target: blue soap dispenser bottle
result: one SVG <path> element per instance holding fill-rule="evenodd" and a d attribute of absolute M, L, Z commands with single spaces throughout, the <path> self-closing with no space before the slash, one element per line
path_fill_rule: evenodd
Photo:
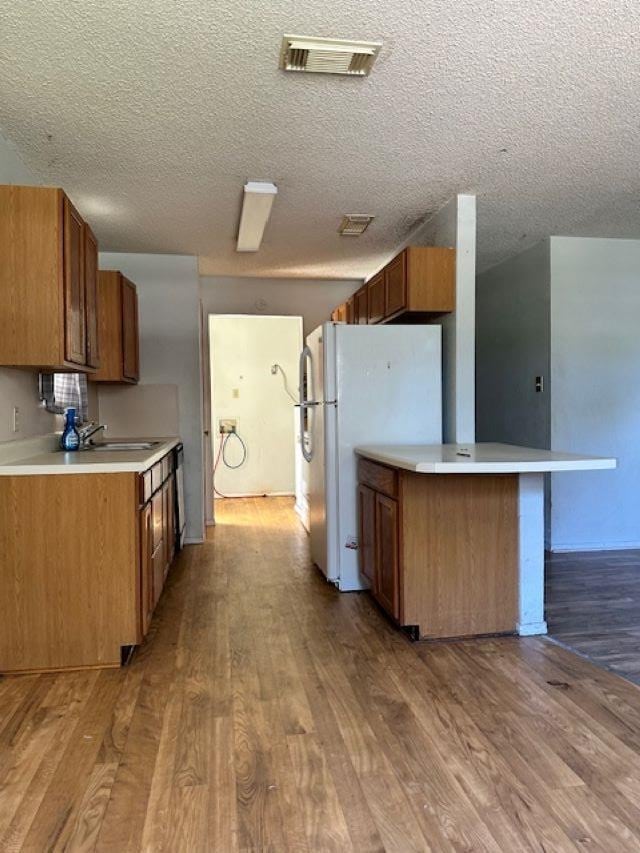
<path fill-rule="evenodd" d="M 63 432 L 60 441 L 61 448 L 65 451 L 76 451 L 79 449 L 80 439 L 76 424 L 76 412 L 75 408 L 67 408 L 65 411 L 65 422 Z"/>

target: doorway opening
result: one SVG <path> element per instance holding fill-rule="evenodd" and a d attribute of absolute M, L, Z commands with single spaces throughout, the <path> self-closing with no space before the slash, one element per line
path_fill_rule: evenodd
<path fill-rule="evenodd" d="M 298 365 L 303 335 L 302 318 L 295 316 L 208 315 L 211 410 L 211 487 L 214 517 L 216 502 L 231 498 L 290 497 L 292 512 L 301 462 L 297 412 L 298 394 Z"/>

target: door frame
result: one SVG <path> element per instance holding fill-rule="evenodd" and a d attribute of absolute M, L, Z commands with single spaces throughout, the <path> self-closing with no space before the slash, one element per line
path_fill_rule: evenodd
<path fill-rule="evenodd" d="M 200 329 L 202 345 L 201 350 L 202 355 L 201 370 L 202 383 L 203 431 L 204 489 L 205 527 L 215 526 L 215 507 L 212 472 L 214 463 L 212 446 L 213 428 L 213 402 L 211 392 L 211 353 L 212 349 L 210 337 L 210 318 L 220 317 L 254 319 L 259 318 L 284 318 L 297 320 L 299 325 L 299 351 L 304 344 L 303 317 L 297 314 L 288 315 L 284 314 L 254 314 L 238 312 L 218 312 L 206 311 L 201 303 L 201 320 Z"/>

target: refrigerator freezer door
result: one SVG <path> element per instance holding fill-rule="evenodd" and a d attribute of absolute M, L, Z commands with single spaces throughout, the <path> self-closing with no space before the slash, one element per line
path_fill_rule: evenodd
<path fill-rule="evenodd" d="M 357 461 L 354 451 L 355 446 L 372 443 L 440 444 L 442 439 L 441 328 L 437 326 L 346 326 L 335 326 L 335 368 L 337 401 L 335 470 L 337 478 L 335 489 L 338 505 L 336 516 L 339 587 L 342 591 L 362 589 L 368 584 L 359 574 L 357 551 L 345 546 L 352 540 L 357 540 Z"/>

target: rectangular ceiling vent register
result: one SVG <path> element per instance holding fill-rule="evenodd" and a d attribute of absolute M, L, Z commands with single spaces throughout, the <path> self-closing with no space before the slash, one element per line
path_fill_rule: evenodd
<path fill-rule="evenodd" d="M 329 74 L 337 74 L 361 77 L 368 76 L 383 43 L 375 42 L 349 41 L 290 35 L 284 35 L 282 44 L 280 60 L 280 67 L 286 71 Z"/>
<path fill-rule="evenodd" d="M 337 232 L 344 236 L 359 236 L 365 231 L 374 218 L 372 215 L 351 214 L 344 216 Z"/>

